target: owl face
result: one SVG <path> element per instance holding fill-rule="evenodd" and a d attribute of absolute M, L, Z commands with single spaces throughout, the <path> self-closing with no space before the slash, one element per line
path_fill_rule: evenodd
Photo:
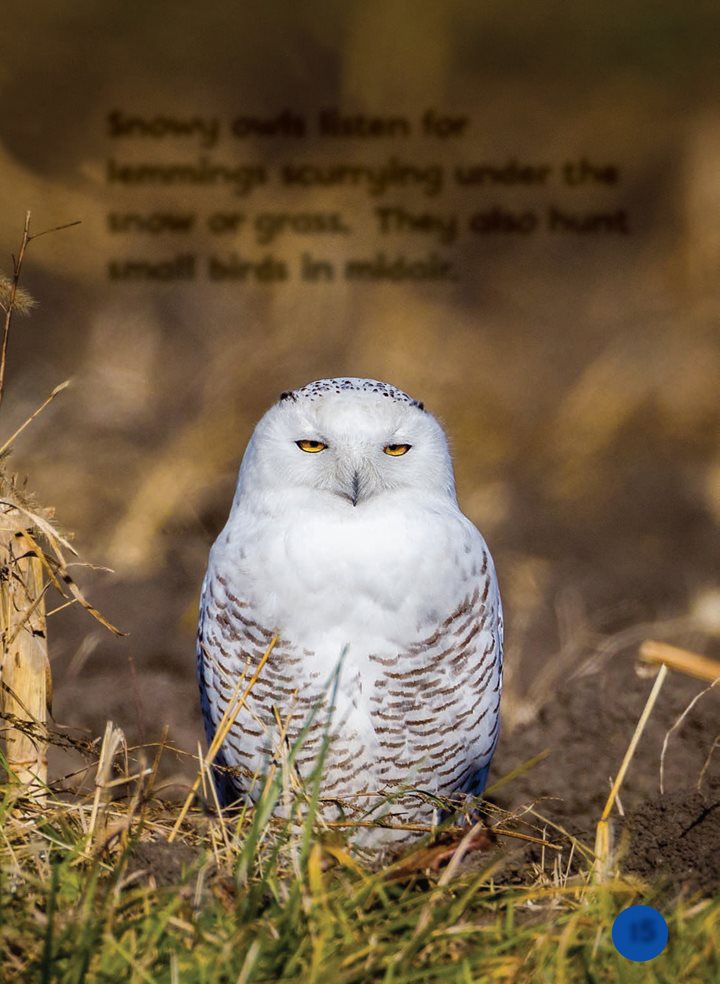
<path fill-rule="evenodd" d="M 403 489 L 454 497 L 454 479 L 446 436 L 437 420 L 403 392 L 376 380 L 351 379 L 319 380 L 286 395 L 266 413 L 257 426 L 242 466 L 253 471 L 253 481 L 268 491 L 289 488 L 310 490 L 325 498 L 331 496 L 349 510 L 361 508 L 380 497 Z"/>

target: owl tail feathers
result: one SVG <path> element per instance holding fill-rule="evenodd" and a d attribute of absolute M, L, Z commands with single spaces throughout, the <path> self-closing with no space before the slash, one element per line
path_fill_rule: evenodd
<path fill-rule="evenodd" d="M 476 796 L 480 796 L 486 787 L 490 768 L 489 762 L 486 766 L 480 769 L 471 776 L 465 791 L 471 795 Z"/>
<path fill-rule="evenodd" d="M 232 777 L 216 768 L 213 768 L 213 778 L 218 798 L 219 805 L 224 809 L 238 803 L 240 796 L 239 790 L 233 781 Z"/>
<path fill-rule="evenodd" d="M 212 778 L 217 796 L 218 803 L 223 810 L 229 807 L 237 806 L 243 795 L 237 781 L 227 768 L 227 764 L 221 751 L 216 756 L 212 769 Z"/>

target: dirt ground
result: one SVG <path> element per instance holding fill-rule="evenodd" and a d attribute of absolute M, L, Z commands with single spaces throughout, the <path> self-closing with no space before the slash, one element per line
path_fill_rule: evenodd
<path fill-rule="evenodd" d="M 621 853 L 623 869 L 678 891 L 713 893 L 720 889 L 720 784 L 699 776 L 718 730 L 717 696 L 710 694 L 700 702 L 669 740 L 664 772 L 664 794 L 659 793 L 660 759 L 665 733 L 701 688 L 671 673 L 634 757 L 620 795 L 624 818 L 614 812 L 613 835 Z M 543 815 L 592 847 L 597 823 L 623 755 L 652 685 L 650 680 L 638 678 L 630 654 L 613 659 L 601 672 L 567 681 L 558 688 L 556 699 L 541 709 L 535 722 L 517 728 L 500 746 L 495 761 L 497 776 L 548 748 L 547 758 L 490 798 L 507 809 L 521 810 L 531 803 Z M 526 856 L 537 859 L 538 850 L 531 850 Z"/>

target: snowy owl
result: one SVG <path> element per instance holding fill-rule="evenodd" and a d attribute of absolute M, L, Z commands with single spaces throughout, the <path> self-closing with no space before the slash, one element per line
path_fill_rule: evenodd
<path fill-rule="evenodd" d="M 482 793 L 498 736 L 502 673 L 503 618 L 494 565 L 483 537 L 459 509 L 447 439 L 439 422 L 416 400 L 389 384 L 369 379 L 341 378 L 315 381 L 282 396 L 260 420 L 244 453 L 229 519 L 212 547 L 202 590 L 197 649 L 201 706 L 210 742 L 233 695 L 253 677 L 274 637 L 276 641 L 221 747 L 216 763 L 232 767 L 219 782 L 225 803 L 253 793 L 253 784 L 302 734 L 293 764 L 298 783 L 308 778 L 323 742 L 326 750 L 320 794 L 323 801 L 351 803 L 366 817 L 384 797 L 385 822 L 433 822 L 432 796 L 451 797 Z"/>

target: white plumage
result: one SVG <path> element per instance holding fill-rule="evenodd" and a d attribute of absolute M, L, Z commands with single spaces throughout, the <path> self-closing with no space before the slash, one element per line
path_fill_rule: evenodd
<path fill-rule="evenodd" d="M 372 380 L 345 378 L 316 381 L 285 395 L 259 421 L 245 453 L 228 522 L 212 548 L 202 594 L 198 639 L 198 674 L 207 735 L 210 741 L 241 674 L 249 679 L 275 633 L 279 639 L 221 749 L 219 764 L 237 767 L 221 789 L 225 801 L 253 792 L 253 775 L 261 774 L 278 751 L 278 719 L 289 722 L 286 740 L 292 744 L 317 702 L 329 703 L 328 682 L 342 659 L 321 796 L 349 800 L 369 812 L 382 793 L 403 791 L 391 809 L 397 819 L 430 822 L 434 813 L 426 797 L 404 792 L 411 789 L 444 796 L 482 792 L 498 735 L 502 671 L 502 611 L 493 563 L 483 537 L 458 508 L 448 444 L 440 424 L 422 405 L 392 386 Z M 326 717 L 321 711 L 311 724 L 296 760 L 300 777 L 308 777 L 321 744 Z"/>

